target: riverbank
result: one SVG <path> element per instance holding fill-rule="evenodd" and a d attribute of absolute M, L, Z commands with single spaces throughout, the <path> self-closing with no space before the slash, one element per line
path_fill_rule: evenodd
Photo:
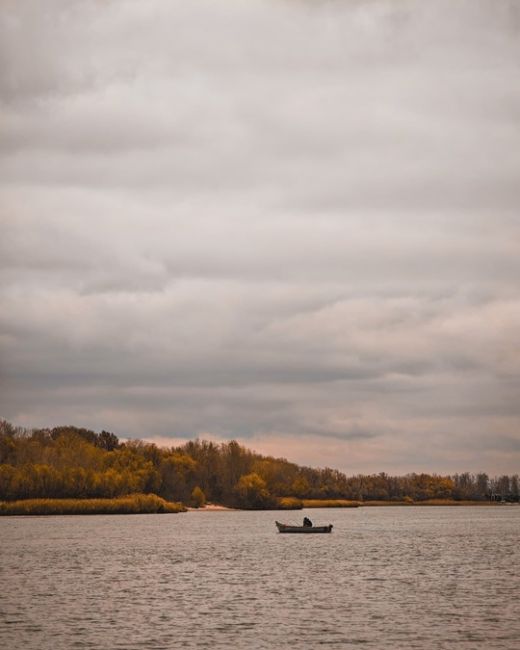
<path fill-rule="evenodd" d="M 304 508 L 356 508 L 362 506 L 362 502 L 350 500 L 340 499 L 327 499 L 323 500 L 319 499 L 302 499 L 302 503 Z"/>
<path fill-rule="evenodd" d="M 360 504 L 364 507 L 381 506 L 458 506 L 491 506 L 495 507 L 507 504 L 486 500 L 487 501 L 466 500 L 436 499 L 431 499 L 427 500 L 415 501 L 411 500 L 391 501 L 364 501 Z"/>
<path fill-rule="evenodd" d="M 154 494 L 136 494 L 110 499 L 31 499 L 8 502 L 0 500 L 0 516 L 60 515 L 97 514 L 150 514 L 192 512 L 225 512 L 242 510 L 215 503 L 208 503 L 198 508 L 188 507 L 181 503 L 168 501 Z M 295 510 L 321 508 L 341 508 L 409 506 L 458 506 L 489 506 L 520 505 L 486 501 L 458 501 L 446 499 L 433 499 L 421 501 L 404 500 L 398 501 L 354 501 L 342 499 L 298 499 L 285 497 L 280 499 L 277 505 L 264 510 Z"/>
<path fill-rule="evenodd" d="M 277 504 L 271 508 L 265 508 L 265 510 L 295 510 L 321 508 L 343 508 L 409 506 L 495 506 L 508 505 L 502 503 L 487 501 L 465 500 L 458 501 L 447 499 L 432 499 L 419 501 L 405 500 L 391 500 L 358 501 L 343 499 L 298 499 L 290 497 L 283 497 L 279 499 Z M 232 508 L 217 504 L 206 504 L 205 506 L 198 508 L 187 507 L 188 511 L 219 511 L 242 510 L 239 508 Z"/>
<path fill-rule="evenodd" d="M 186 510 L 190 512 L 209 512 L 230 511 L 235 510 L 235 509 L 223 505 L 211 503 L 208 503 L 203 506 L 197 507 L 187 507 Z"/>
<path fill-rule="evenodd" d="M 498 506 L 509 505 L 503 503 L 486 500 L 464 500 L 442 499 L 431 499 L 416 501 L 409 498 L 405 498 L 400 500 L 370 500 L 360 501 L 344 499 L 298 499 L 290 497 L 284 497 L 279 499 L 278 508 L 283 509 L 322 508 L 350 508 L 384 506 L 384 507 L 403 506 L 470 506 Z"/>
<path fill-rule="evenodd" d="M 23 516 L 38 515 L 55 515 L 114 514 L 150 514 L 186 512 L 186 507 L 180 503 L 170 502 L 153 494 L 135 494 L 126 496 L 109 499 L 32 499 L 7 502 L 0 502 L 0 516 L 19 515 Z"/>

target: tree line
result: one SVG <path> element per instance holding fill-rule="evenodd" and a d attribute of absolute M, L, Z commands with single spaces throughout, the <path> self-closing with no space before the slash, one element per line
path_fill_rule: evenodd
<path fill-rule="evenodd" d="M 164 448 L 139 440 L 121 441 L 113 433 L 104 431 L 100 433 L 72 426 L 26 430 L 0 420 L 0 500 L 7 501 L 36 498 L 112 498 L 136 493 L 155 494 L 167 500 L 200 506 L 209 501 L 242 508 L 273 508 L 280 497 L 293 497 L 299 499 L 328 499 L 418 501 L 433 499 L 482 500 L 497 498 L 513 501 L 519 501 L 519 475 L 490 478 L 486 473 L 471 474 L 467 472 L 450 476 L 423 473 L 391 476 L 385 473 L 350 476 L 333 469 L 300 466 L 285 459 L 264 456 L 247 449 L 235 441 L 219 443 L 203 440 L 190 441 L 183 445 Z"/>

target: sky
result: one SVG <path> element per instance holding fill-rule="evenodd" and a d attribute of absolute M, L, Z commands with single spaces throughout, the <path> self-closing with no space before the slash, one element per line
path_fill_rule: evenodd
<path fill-rule="evenodd" d="M 315 467 L 331 466 L 349 474 L 385 471 L 389 473 L 485 471 L 491 474 L 520 472 L 520 4 L 506 0 L 307 0 L 182 0 L 58 1 L 2 0 L 0 19 L 0 301 L 0 416 L 22 427 L 47 427 L 72 424 L 169 445 L 197 437 L 218 441 L 236 439 L 251 449 Z"/>

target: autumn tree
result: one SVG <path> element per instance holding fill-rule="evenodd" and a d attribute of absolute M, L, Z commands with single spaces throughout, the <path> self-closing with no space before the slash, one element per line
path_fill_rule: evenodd
<path fill-rule="evenodd" d="M 273 504 L 273 500 L 267 488 L 266 482 L 257 474 L 253 472 L 249 474 L 241 476 L 236 485 L 234 491 L 236 500 L 236 504 L 240 507 L 248 509 L 259 509 L 268 507 Z"/>
<path fill-rule="evenodd" d="M 195 486 L 191 494 L 191 502 L 194 507 L 198 508 L 204 506 L 206 502 L 206 499 L 203 491 L 199 486 Z"/>

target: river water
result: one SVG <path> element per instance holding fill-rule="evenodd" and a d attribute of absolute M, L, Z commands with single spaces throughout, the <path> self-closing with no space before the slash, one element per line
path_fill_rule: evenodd
<path fill-rule="evenodd" d="M 0 518 L 1 557 L 0 568 L 0 647 L 8 649 L 70 650 L 76 648 L 108 649 L 233 648 L 338 648 L 417 649 L 450 648 L 507 650 L 520 649 L 520 506 L 496 507 L 375 507 L 287 512 L 193 512 L 176 515 L 94 516 Z M 316 523 L 334 523 L 331 535 L 282 535 L 276 532 L 274 520 L 300 522 L 305 513 Z"/>

